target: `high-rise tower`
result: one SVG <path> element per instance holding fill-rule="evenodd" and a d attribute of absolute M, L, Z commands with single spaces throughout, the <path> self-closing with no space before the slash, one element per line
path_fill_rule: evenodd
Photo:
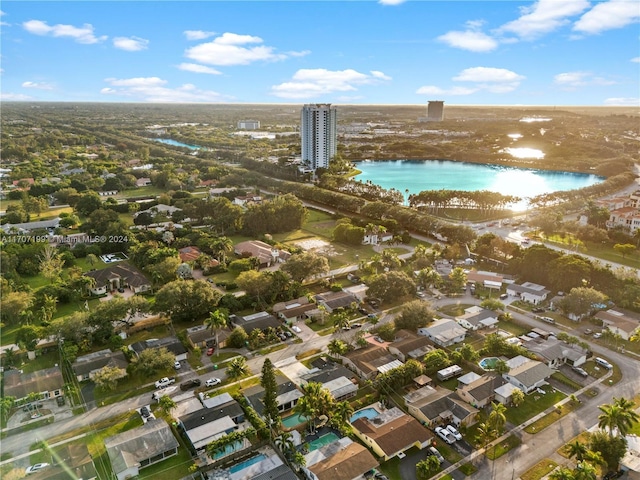
<path fill-rule="evenodd" d="M 427 109 L 427 121 L 436 122 L 443 121 L 444 117 L 444 101 L 429 101 Z"/>
<path fill-rule="evenodd" d="M 302 161 L 308 164 L 314 171 L 318 168 L 327 168 L 331 159 L 336 155 L 337 149 L 337 121 L 336 108 L 331 106 L 331 104 L 308 104 L 303 107 L 301 114 L 301 125 Z"/>

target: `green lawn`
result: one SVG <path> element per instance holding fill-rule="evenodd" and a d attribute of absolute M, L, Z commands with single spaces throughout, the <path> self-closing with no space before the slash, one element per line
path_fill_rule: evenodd
<path fill-rule="evenodd" d="M 526 395 L 524 401 L 520 406 L 508 408 L 506 414 L 507 421 L 515 425 L 519 425 L 550 407 L 566 397 L 565 394 L 547 388 L 547 393 L 543 395 L 536 392 Z"/>
<path fill-rule="evenodd" d="M 465 309 L 471 307 L 471 304 L 452 304 L 443 306 L 438 309 L 441 313 L 451 316 L 459 316 L 463 314 Z"/>
<path fill-rule="evenodd" d="M 549 459 L 544 459 L 520 476 L 521 480 L 539 480 L 546 476 L 558 466 L 557 463 Z"/>
<path fill-rule="evenodd" d="M 28 360 L 25 354 L 22 358 L 24 361 L 22 365 L 16 365 L 26 373 L 29 373 L 48 368 L 54 367 L 55 365 L 60 363 L 60 354 L 57 348 L 50 348 L 47 353 L 43 353 L 38 349 L 36 357 L 34 360 Z"/>
<path fill-rule="evenodd" d="M 546 415 L 535 422 L 525 429 L 526 433 L 534 434 L 539 432 L 580 407 L 581 403 L 571 401 L 559 407 L 554 411 Z"/>

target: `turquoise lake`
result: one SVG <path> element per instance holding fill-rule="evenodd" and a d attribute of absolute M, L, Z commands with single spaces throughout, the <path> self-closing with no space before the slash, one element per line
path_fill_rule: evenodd
<path fill-rule="evenodd" d="M 460 190 L 471 191 L 486 190 L 526 198 L 550 192 L 578 189 L 602 182 L 604 178 L 597 175 L 510 167 L 439 160 L 429 161 L 403 160 L 391 160 L 387 161 L 357 161 L 356 166 L 362 173 L 354 178 L 363 182 L 369 181 L 386 189 L 394 188 L 400 192 L 414 194 L 427 190 Z"/>

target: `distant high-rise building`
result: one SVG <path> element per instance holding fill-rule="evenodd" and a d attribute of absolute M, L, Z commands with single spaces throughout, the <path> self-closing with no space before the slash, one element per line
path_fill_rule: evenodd
<path fill-rule="evenodd" d="M 444 101 L 429 101 L 427 111 L 427 121 L 439 122 L 444 120 Z"/>
<path fill-rule="evenodd" d="M 303 107 L 301 114 L 301 132 L 302 154 L 302 161 L 308 164 L 314 171 L 318 168 L 327 168 L 331 159 L 336 155 L 337 149 L 337 119 L 336 108 L 331 106 L 331 104 L 308 104 Z"/>
<path fill-rule="evenodd" d="M 256 120 L 242 120 L 237 122 L 237 127 L 238 129 L 251 130 L 255 130 L 260 128 L 260 121 Z"/>

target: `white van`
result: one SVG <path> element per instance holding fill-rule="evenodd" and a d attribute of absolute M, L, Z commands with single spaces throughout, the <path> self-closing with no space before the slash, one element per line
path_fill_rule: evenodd
<path fill-rule="evenodd" d="M 614 366 L 607 361 L 602 358 L 598 357 L 597 356 L 594 360 L 596 364 L 610 370 L 610 369 L 614 368 L 612 367 Z"/>
<path fill-rule="evenodd" d="M 538 317 L 543 321 L 551 324 L 555 324 L 555 320 L 554 319 L 550 317 L 542 316 L 543 317 Z"/>

